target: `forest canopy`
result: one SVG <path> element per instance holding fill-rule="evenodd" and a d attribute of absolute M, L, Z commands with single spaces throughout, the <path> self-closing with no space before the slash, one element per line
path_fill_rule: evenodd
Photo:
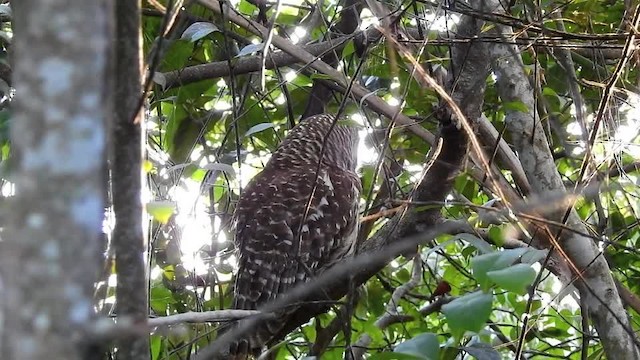
<path fill-rule="evenodd" d="M 206 359 L 239 328 L 228 327 L 237 319 L 263 319 L 291 303 L 275 301 L 255 311 L 231 310 L 238 257 L 234 247 L 234 209 L 245 186 L 263 167 L 292 128 L 307 116 L 328 112 L 359 130 L 357 173 L 362 185 L 357 254 L 293 290 L 290 298 L 299 308 L 260 358 L 285 359 L 640 359 L 640 222 L 639 217 L 640 101 L 636 46 L 640 7 L 634 1 L 375 1 L 153 0 L 111 3 L 98 0 L 17 1 L 0 3 L 0 134 L 2 182 L 0 204 L 0 357 L 4 359 Z"/>

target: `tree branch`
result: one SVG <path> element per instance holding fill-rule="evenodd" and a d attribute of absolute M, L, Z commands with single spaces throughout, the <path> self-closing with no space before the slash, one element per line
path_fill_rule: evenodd
<path fill-rule="evenodd" d="M 162 74 L 166 80 L 165 89 L 169 89 L 190 84 L 194 82 L 232 75 L 239 75 L 259 71 L 262 66 L 261 58 L 259 55 L 251 56 L 241 57 L 232 61 L 232 67 L 227 60 L 191 66 L 178 70 L 167 72 Z M 321 56 L 331 51 L 340 51 L 348 41 L 354 37 L 350 35 L 346 35 L 338 38 L 313 44 L 302 46 L 305 51 L 316 57 Z M 283 51 L 270 52 L 270 54 L 266 61 L 266 69 L 271 69 L 299 63 L 299 59 Z"/>
<path fill-rule="evenodd" d="M 382 99 L 375 95 L 372 95 L 370 91 L 358 84 L 354 84 L 351 88 L 353 96 L 359 101 L 366 103 L 372 110 L 408 128 L 415 134 L 431 144 L 435 143 L 435 136 L 405 115 L 400 112 L 398 108 L 391 106 Z M 315 70 L 330 77 L 342 89 L 348 89 L 350 81 L 344 75 L 313 55 L 305 51 L 281 36 L 273 35 L 272 43 L 277 47 L 297 58 L 299 62 L 306 64 Z M 266 37 L 268 33 L 268 29 L 261 25 L 246 19 L 236 13 L 234 9 L 228 7 L 228 5 L 218 0 L 198 0 L 199 3 L 216 13 L 221 14 L 221 8 L 224 8 L 226 18 L 234 23 L 259 36 Z"/>
<path fill-rule="evenodd" d="M 154 327 L 174 325 L 184 323 L 201 323 L 227 321 L 238 320 L 251 316 L 266 315 L 261 312 L 256 310 L 214 310 L 216 311 L 193 312 L 189 312 L 165 316 L 147 319 L 148 327 Z"/>
<path fill-rule="evenodd" d="M 422 260 L 419 254 L 415 254 L 413 260 L 412 275 L 409 281 L 395 289 L 389 302 L 386 307 L 386 312 L 374 322 L 375 326 L 382 330 L 395 323 L 395 319 L 399 316 L 398 307 L 401 299 L 412 290 L 420 283 L 422 274 Z M 356 360 L 363 357 L 366 349 L 372 341 L 371 335 L 365 334 L 361 335 L 354 345 L 353 354 L 352 358 Z"/>

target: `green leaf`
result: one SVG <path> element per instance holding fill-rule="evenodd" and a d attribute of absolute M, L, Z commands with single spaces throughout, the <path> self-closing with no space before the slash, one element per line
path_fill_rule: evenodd
<path fill-rule="evenodd" d="M 163 342 L 162 336 L 156 335 L 152 335 L 150 341 L 151 354 L 152 360 L 155 360 L 159 359 L 162 345 L 162 340 Z"/>
<path fill-rule="evenodd" d="M 368 358 L 370 360 L 424 360 L 424 358 L 422 357 L 417 356 L 408 354 L 391 352 L 381 352 L 373 355 Z"/>
<path fill-rule="evenodd" d="M 273 128 L 276 126 L 274 123 L 261 123 L 251 127 L 244 135 L 244 137 L 248 137 L 256 133 L 258 133 L 268 129 Z"/>
<path fill-rule="evenodd" d="M 236 57 L 240 57 L 252 54 L 263 50 L 264 46 L 264 43 L 260 43 L 256 44 L 250 44 L 242 48 L 236 56 Z"/>
<path fill-rule="evenodd" d="M 353 40 L 349 40 L 345 45 L 342 51 L 342 58 L 345 58 L 351 55 L 355 52 L 355 48 Z"/>
<path fill-rule="evenodd" d="M 528 251 L 524 254 L 522 255 L 521 260 L 522 263 L 531 264 L 533 264 L 543 259 L 547 256 L 548 252 L 548 250 L 544 250 L 532 248 L 528 248 Z"/>
<path fill-rule="evenodd" d="M 176 278 L 175 268 L 173 265 L 169 265 L 163 268 L 163 277 L 170 281 L 174 281 Z"/>
<path fill-rule="evenodd" d="M 527 291 L 527 287 L 532 284 L 536 276 L 535 270 L 529 264 L 517 264 L 500 270 L 496 270 L 487 272 L 487 276 L 497 285 L 506 290 L 514 292 L 521 295 L 525 294 Z"/>
<path fill-rule="evenodd" d="M 189 42 L 194 42 L 203 38 L 211 33 L 219 30 L 214 24 L 207 22 L 195 22 L 186 29 L 181 36 L 181 39 L 191 41 Z"/>
<path fill-rule="evenodd" d="M 549 87 L 544 87 L 542 93 L 543 95 L 547 96 L 558 97 L 558 95 L 556 91 Z"/>
<path fill-rule="evenodd" d="M 599 360 L 604 358 L 604 349 L 600 346 L 595 348 L 597 349 L 590 355 L 589 354 L 588 360 Z"/>
<path fill-rule="evenodd" d="M 491 345 L 483 343 L 476 343 L 472 345 L 465 347 L 460 348 L 465 351 L 470 355 L 479 360 L 500 360 L 501 358 L 500 354 L 494 349 Z"/>
<path fill-rule="evenodd" d="M 162 224 L 166 224 L 174 213 L 176 209 L 176 203 L 171 201 L 153 201 L 146 204 L 146 210 L 154 219 Z"/>
<path fill-rule="evenodd" d="M 395 347 L 394 352 L 413 355 L 421 359 L 428 360 L 435 360 L 439 359 L 440 349 L 440 345 L 436 335 L 432 333 L 424 333 L 416 336 L 411 339 L 404 342 Z"/>
<path fill-rule="evenodd" d="M 145 174 L 151 173 L 154 169 L 153 164 L 152 162 L 148 160 L 144 160 L 142 164 L 142 168 Z"/>
<path fill-rule="evenodd" d="M 238 6 L 238 11 L 246 15 L 253 15 L 256 10 L 258 9 L 257 7 L 246 0 L 241 0 Z"/>
<path fill-rule="evenodd" d="M 490 225 L 489 227 L 488 236 L 489 234 L 489 239 L 497 246 L 502 246 L 504 243 L 504 237 L 503 230 L 501 227 L 494 225 Z"/>
<path fill-rule="evenodd" d="M 210 163 L 203 166 L 202 165 L 202 169 L 206 170 L 215 171 L 221 171 L 227 173 L 227 175 L 235 177 L 235 171 L 233 167 L 231 165 L 222 163 Z"/>
<path fill-rule="evenodd" d="M 160 315 L 166 315 L 170 303 L 171 305 L 174 301 L 172 294 L 170 290 L 163 286 L 156 286 L 152 287 L 149 295 L 150 301 L 150 305 L 154 312 Z"/>
<path fill-rule="evenodd" d="M 493 294 L 479 291 L 458 298 L 449 303 L 442 306 L 442 310 L 455 337 L 459 338 L 463 335 L 465 331 L 478 332 L 484 327 L 491 314 L 493 298 Z"/>
<path fill-rule="evenodd" d="M 520 248 L 518 249 L 509 249 L 498 252 L 494 252 L 489 254 L 485 254 L 477 256 L 471 259 L 471 266 L 476 279 L 483 290 L 489 290 L 493 283 L 487 274 L 489 271 L 500 270 L 511 265 L 528 250 L 525 248 Z"/>
<path fill-rule="evenodd" d="M 468 243 L 476 249 L 481 253 L 486 254 L 495 252 L 495 250 L 488 242 L 483 239 L 471 234 L 465 233 L 454 236 L 454 239 L 458 240 L 462 240 Z"/>
<path fill-rule="evenodd" d="M 515 101 L 511 102 L 507 102 L 503 103 L 503 109 L 508 110 L 526 113 L 530 112 L 529 111 L 529 107 L 528 109 L 527 105 L 520 101 Z"/>
<path fill-rule="evenodd" d="M 407 282 L 410 280 L 411 276 L 410 272 L 405 268 L 400 268 L 395 274 L 396 279 L 402 283 Z"/>

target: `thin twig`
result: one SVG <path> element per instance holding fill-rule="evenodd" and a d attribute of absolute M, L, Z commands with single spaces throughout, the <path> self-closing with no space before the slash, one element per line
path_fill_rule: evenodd
<path fill-rule="evenodd" d="M 422 272 L 422 260 L 419 253 L 413 256 L 413 262 L 412 275 L 409 281 L 395 289 L 388 304 L 387 304 L 385 313 L 375 321 L 374 325 L 381 330 L 383 330 L 395 322 L 396 318 L 400 315 L 398 311 L 400 300 L 420 283 Z M 372 339 L 370 335 L 365 333 L 357 340 L 353 347 L 353 359 L 362 359 Z"/>

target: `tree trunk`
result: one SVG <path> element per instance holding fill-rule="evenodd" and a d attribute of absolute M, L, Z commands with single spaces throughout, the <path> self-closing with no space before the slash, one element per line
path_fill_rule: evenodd
<path fill-rule="evenodd" d="M 0 263 L 4 290 L 2 302 L 5 320 L 1 358 L 5 360 L 56 359 L 81 359 L 87 342 L 85 328 L 93 319 L 92 293 L 100 262 L 98 246 L 104 217 L 102 168 L 106 134 L 104 124 L 108 105 L 102 100 L 107 96 L 106 75 L 109 40 L 109 18 L 102 0 L 53 0 L 49 1 L 22 0 L 13 2 L 14 26 L 14 83 L 16 96 L 11 124 L 12 152 L 16 166 L 12 175 L 15 191 L 5 233 L 0 244 Z"/>
<path fill-rule="evenodd" d="M 140 15 L 140 0 L 118 0 L 116 4 L 116 14 L 115 99 L 114 106 L 116 117 L 114 126 L 113 147 L 112 187 L 113 201 L 116 223 L 113 236 L 113 244 L 116 256 L 117 285 L 116 294 L 116 310 L 119 319 L 126 319 L 139 324 L 146 323 L 148 315 L 148 288 L 145 268 L 146 264 L 144 256 L 146 249 L 142 222 L 143 216 L 141 200 L 142 178 L 141 164 L 143 155 L 142 128 L 143 121 L 141 108 L 142 86 L 141 73 L 142 69 Z M 148 335 L 133 339 L 122 339 L 117 345 L 117 358 L 121 360 L 142 360 L 150 358 Z"/>

